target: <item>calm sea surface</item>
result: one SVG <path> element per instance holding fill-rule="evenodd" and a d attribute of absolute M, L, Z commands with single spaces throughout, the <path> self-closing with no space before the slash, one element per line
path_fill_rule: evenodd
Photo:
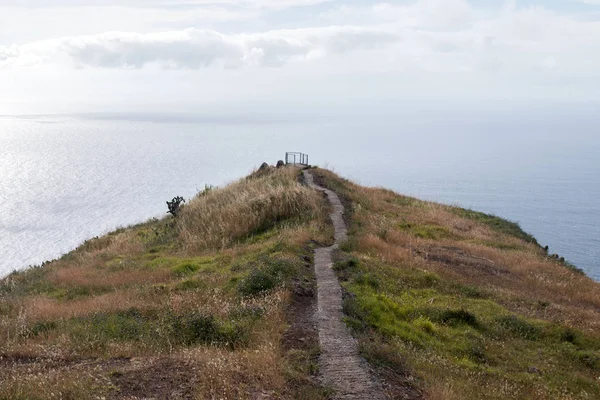
<path fill-rule="evenodd" d="M 478 118 L 407 116 L 356 118 L 321 118 L 308 122 L 280 119 L 278 123 L 249 119 L 209 121 L 189 117 L 105 116 L 0 117 L 0 275 L 54 258 L 72 249 L 86 239 L 125 225 L 165 214 L 165 201 L 177 195 L 191 197 L 206 184 L 221 185 L 243 176 L 263 161 L 276 162 L 287 151 L 302 151 L 310 154 L 312 164 L 328 167 L 362 184 L 387 187 L 408 195 L 468 207 L 517 221 L 538 240 L 586 271 L 593 278 L 600 280 L 600 120 L 592 113 L 571 115 L 540 113 L 533 115 L 487 116 Z"/>

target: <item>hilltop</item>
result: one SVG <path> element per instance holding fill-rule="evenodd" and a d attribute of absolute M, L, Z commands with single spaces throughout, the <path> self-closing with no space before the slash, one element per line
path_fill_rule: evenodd
<path fill-rule="evenodd" d="M 314 317 L 317 304 L 314 249 L 334 244 L 334 231 L 329 217 L 330 205 L 322 193 L 307 186 L 298 167 L 264 168 L 223 188 L 206 188 L 184 206 L 178 216 L 155 219 L 89 240 L 59 259 L 11 275 L 0 281 L 0 399 L 8 399 L 273 398 L 328 399 L 336 395 L 319 377 L 319 337 Z M 343 289 L 344 321 L 357 341 L 360 352 L 390 398 L 457 399 L 589 399 L 600 398 L 600 285 L 563 260 L 552 257 L 516 224 L 491 215 L 403 196 L 386 189 L 361 187 L 325 169 L 311 168 L 316 183 L 337 193 L 344 206 L 348 237 L 333 254 L 334 269 Z"/>

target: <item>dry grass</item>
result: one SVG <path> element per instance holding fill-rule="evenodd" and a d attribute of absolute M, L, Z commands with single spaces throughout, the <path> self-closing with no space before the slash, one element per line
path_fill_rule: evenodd
<path fill-rule="evenodd" d="M 505 298 L 514 297 L 539 302 L 547 301 L 562 307 L 561 316 L 556 315 L 559 321 L 569 321 L 572 325 L 591 332 L 600 331 L 600 285 L 584 275 L 574 272 L 563 265 L 546 257 L 542 249 L 538 246 L 498 232 L 482 224 L 457 216 L 449 206 L 403 197 L 385 189 L 361 187 L 347 182 L 348 190 L 356 201 L 354 215 L 360 230 L 356 232 L 357 250 L 367 254 L 376 255 L 383 260 L 391 262 L 410 262 L 414 265 L 458 280 L 462 283 L 500 291 Z M 338 179 L 328 171 L 318 170 L 331 179 Z M 591 312 L 596 318 L 589 318 Z"/>
<path fill-rule="evenodd" d="M 108 271 L 103 269 L 87 267 L 84 265 L 78 266 L 53 269 L 49 272 L 47 278 L 50 283 L 58 287 L 83 287 L 98 288 L 128 286 L 126 285 L 152 284 L 165 282 L 173 278 L 173 273 L 167 270 L 127 269 Z"/>
<path fill-rule="evenodd" d="M 160 398 L 256 398 L 262 396 L 293 397 L 295 392 L 286 386 L 289 364 L 280 343 L 286 329 L 285 310 L 290 301 L 291 285 L 311 253 L 309 245 L 312 241 L 326 242 L 331 240 L 332 230 L 328 223 L 326 204 L 322 196 L 298 183 L 299 169 L 286 168 L 253 175 L 223 188 L 202 192 L 185 206 L 177 219 L 153 220 L 87 241 L 77 249 L 58 260 L 10 276 L 0 282 L 0 399 Z"/>
<path fill-rule="evenodd" d="M 298 183 L 298 169 L 283 169 L 253 174 L 224 188 L 204 191 L 186 205 L 177 219 L 152 220 L 89 241 L 53 263 L 12 275 L 0 282 L 0 399 L 99 398 L 296 398 L 327 398 L 327 393 L 313 383 L 314 350 L 281 348 L 292 290 L 306 279 L 312 243 L 331 243 L 332 230 L 324 197 Z M 339 193 L 350 212 L 350 235 L 336 268 L 349 295 L 344 308 L 368 358 L 388 371 L 412 369 L 420 388 L 429 399 L 546 399 L 550 398 L 583 399 L 600 396 L 597 378 L 600 365 L 600 285 L 562 263 L 551 260 L 530 236 L 503 220 L 469 211 L 401 196 L 388 190 L 359 187 L 325 170 L 316 170 L 323 184 Z"/>
<path fill-rule="evenodd" d="M 181 239 L 187 249 L 196 251 L 208 248 L 226 248 L 236 241 L 257 233 L 261 233 L 279 223 L 284 223 L 289 220 L 310 219 L 318 215 L 322 200 L 316 192 L 300 184 L 296 179 L 297 170 L 292 169 L 283 169 L 274 174 L 257 175 L 246 178 L 224 188 L 211 190 L 196 197 L 184 209 L 178 221 Z"/>
<path fill-rule="evenodd" d="M 39 321 L 46 320 L 65 319 L 84 316 L 90 314 L 90 309 L 94 312 L 101 313 L 113 312 L 132 308 L 157 307 L 161 299 L 155 296 L 143 295 L 137 292 L 127 291 L 120 291 L 102 295 L 78 299 L 66 302 L 39 295 L 25 298 L 22 306 L 27 319 L 32 323 Z"/>
<path fill-rule="evenodd" d="M 396 349 L 397 357 L 390 350 L 364 353 L 373 362 L 390 366 L 400 355 L 423 381 L 422 389 L 430 399 L 470 399 L 487 398 L 544 399 L 555 398 L 590 399 L 600 395 L 597 379 L 600 361 L 600 285 L 561 262 L 550 259 L 532 237 L 521 231 L 516 225 L 492 216 L 402 196 L 385 189 L 360 187 L 325 170 L 314 170 L 321 182 L 341 194 L 351 212 L 350 239 L 342 248 L 347 255 L 341 255 L 338 269 L 346 290 L 352 293 L 345 305 L 350 324 L 367 349 L 377 348 L 371 342 L 380 343 L 381 349 Z M 543 372 L 529 373 L 531 366 Z"/>

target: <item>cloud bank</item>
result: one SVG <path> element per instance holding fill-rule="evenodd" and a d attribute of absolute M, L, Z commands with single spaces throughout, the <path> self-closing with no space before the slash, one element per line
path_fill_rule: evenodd
<path fill-rule="evenodd" d="M 409 5 L 383 3 L 349 6 L 321 0 L 289 0 L 282 2 L 263 0 L 257 3 L 244 0 L 229 1 L 186 1 L 171 5 L 169 10 L 191 7 L 197 12 L 207 5 L 249 10 L 295 7 L 324 3 L 330 6 L 305 23 L 313 26 L 258 31 L 248 33 L 195 27 L 147 33 L 116 31 L 87 35 L 75 35 L 15 45 L 0 45 L 0 69 L 14 69 L 48 65 L 83 68 L 139 69 L 150 66 L 166 69 L 198 69 L 212 67 L 223 69 L 238 69 L 250 67 L 281 67 L 291 63 L 312 61 L 347 53 L 386 49 L 374 55 L 364 54 L 362 65 L 375 65 L 371 57 L 380 57 L 377 61 L 388 69 L 455 72 L 468 71 L 527 73 L 537 70 L 591 73 L 600 65 L 600 56 L 592 50 L 600 47 L 600 20 L 592 18 L 560 13 L 540 6 L 519 8 L 514 1 L 507 1 L 501 8 L 494 10 L 479 10 L 464 0 L 421 0 Z M 348 68 L 361 68 L 360 64 Z"/>
<path fill-rule="evenodd" d="M 179 31 L 146 34 L 138 33 L 114 32 L 36 42 L 20 46 L 0 46 L 0 67 L 9 68 L 28 67 L 44 64 L 68 64 L 77 68 L 95 67 L 100 68 L 141 68 L 148 65 L 155 65 L 169 69 L 195 69 L 213 66 L 229 69 L 255 66 L 262 67 L 279 67 L 290 62 L 310 60 L 323 57 L 331 53 L 344 53 L 356 50 L 368 50 L 391 44 L 399 40 L 398 34 L 380 29 L 332 26 L 332 27 L 272 31 L 254 34 L 224 34 L 215 31 L 191 28 Z"/>
<path fill-rule="evenodd" d="M 20 102 L 28 107 L 33 101 L 53 104 L 60 95 L 70 107 L 82 100 L 147 104 L 153 98 L 158 104 L 176 98 L 183 102 L 233 104 L 240 99 L 253 103 L 261 96 L 276 104 L 285 101 L 323 102 L 323 107 L 356 99 L 372 105 L 419 96 L 425 99 L 573 99 L 579 101 L 600 100 L 600 10 L 596 0 L 565 0 L 559 8 L 556 3 L 532 6 L 530 1 L 476 2 L 472 0 L 418 0 L 391 2 L 319 0 L 120 0 L 31 0 L 26 7 L 18 0 L 11 0 L 0 7 L 0 111 Z"/>

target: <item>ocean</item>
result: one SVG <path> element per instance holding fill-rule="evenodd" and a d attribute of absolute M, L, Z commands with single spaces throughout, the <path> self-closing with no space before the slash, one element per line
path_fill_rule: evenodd
<path fill-rule="evenodd" d="M 600 135 L 600 118 L 593 112 L 575 108 L 570 110 L 507 111 L 482 113 L 417 110 L 387 114 L 316 116 L 284 115 L 276 118 L 248 116 L 213 118 L 189 115 L 108 114 L 0 116 L 0 276 L 60 256 L 85 240 L 123 226 L 166 215 L 166 201 L 179 195 L 189 199 L 206 184 L 221 185 L 246 175 L 265 160 L 273 164 L 288 151 L 308 152 L 312 164 L 333 169 L 340 174 L 365 185 L 386 187 L 403 194 L 491 213 L 518 222 L 541 243 L 579 267 L 596 280 L 600 280 Z"/>

